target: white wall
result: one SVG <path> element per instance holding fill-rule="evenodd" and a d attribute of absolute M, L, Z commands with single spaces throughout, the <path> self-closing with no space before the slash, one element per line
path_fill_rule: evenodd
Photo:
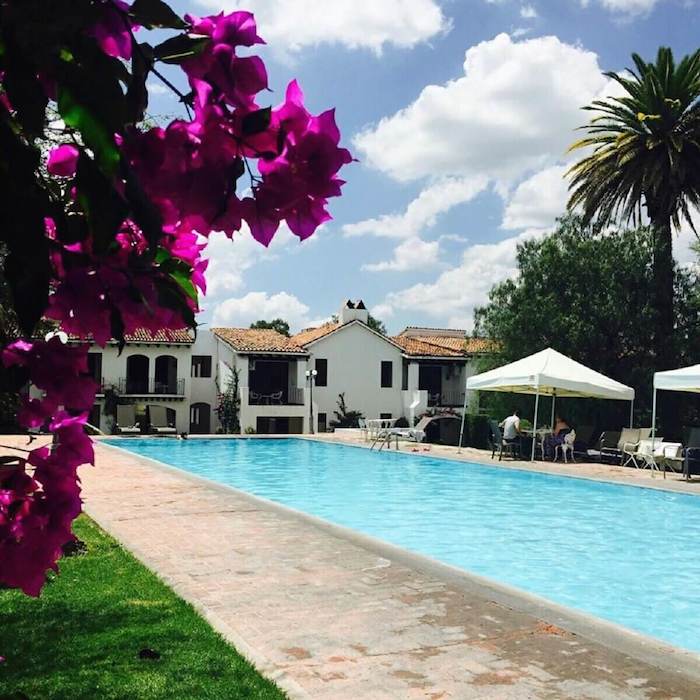
<path fill-rule="evenodd" d="M 204 403 L 210 405 L 210 420 L 211 432 L 215 433 L 220 425 L 215 410 L 218 404 L 218 397 L 219 391 L 217 387 L 218 355 L 218 348 L 219 342 L 210 330 L 200 330 L 192 347 L 191 355 L 211 356 L 211 377 L 190 377 L 190 384 L 191 388 L 188 406 L 197 403 Z"/>
<path fill-rule="evenodd" d="M 308 346 L 311 357 L 308 366 L 313 369 L 316 358 L 325 358 L 328 362 L 328 387 L 314 386 L 313 392 L 315 424 L 319 412 L 326 412 L 328 424 L 334 418 L 333 411 L 337 409 L 338 395 L 344 391 L 347 410 L 360 410 L 367 419 L 378 418 L 381 413 L 388 413 L 397 418 L 404 415 L 402 388 L 402 357 L 399 349 L 361 324 L 355 323 L 343 327 Z M 381 362 L 386 360 L 393 361 L 392 388 L 381 388 Z"/>
<path fill-rule="evenodd" d="M 176 427 L 179 432 L 189 431 L 189 410 L 191 349 L 189 345 L 178 345 L 147 343 L 127 343 L 120 356 L 116 345 L 110 344 L 103 348 L 91 345 L 90 352 L 101 353 L 102 357 L 102 375 L 106 386 L 113 385 L 118 389 L 120 378 L 126 378 L 127 359 L 133 355 L 143 355 L 149 359 L 148 381 L 152 381 L 155 375 L 155 361 L 159 356 L 168 355 L 175 357 L 177 361 L 177 380 L 184 380 L 184 390 L 182 395 L 177 395 L 167 400 L 151 398 L 144 396 L 133 402 L 139 405 L 161 405 L 176 411 Z M 111 427 L 107 418 L 102 411 L 99 428 L 108 432 Z M 102 406 L 104 401 L 98 401 Z"/>

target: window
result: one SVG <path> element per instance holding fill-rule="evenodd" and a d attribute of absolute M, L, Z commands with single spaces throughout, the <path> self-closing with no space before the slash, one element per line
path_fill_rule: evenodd
<path fill-rule="evenodd" d="M 318 412 L 318 433 L 327 432 L 327 414 L 323 412 Z"/>
<path fill-rule="evenodd" d="M 380 419 L 384 420 L 388 420 L 392 418 L 392 414 L 390 413 L 380 413 Z"/>
<path fill-rule="evenodd" d="M 317 374 L 315 380 L 315 385 L 323 387 L 327 386 L 327 367 L 328 363 L 327 359 L 316 358 L 315 361 L 315 367 Z"/>
<path fill-rule="evenodd" d="M 212 356 L 192 356 L 191 376 L 198 378 L 207 378 L 212 376 Z"/>
<path fill-rule="evenodd" d="M 381 361 L 381 388 L 392 388 L 393 361 Z"/>
<path fill-rule="evenodd" d="M 409 367 L 408 362 L 404 361 L 402 365 L 402 390 L 408 390 L 408 381 Z"/>
<path fill-rule="evenodd" d="M 87 356 L 88 366 L 88 375 L 102 386 L 102 353 L 93 352 L 89 352 Z"/>

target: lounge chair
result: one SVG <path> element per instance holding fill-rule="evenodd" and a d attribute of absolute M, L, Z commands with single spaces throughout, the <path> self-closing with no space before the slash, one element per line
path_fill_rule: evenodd
<path fill-rule="evenodd" d="M 176 434 L 177 432 L 176 427 L 167 421 L 167 411 L 165 407 L 161 406 L 149 405 L 148 408 L 150 428 L 151 431 L 157 434 Z"/>
<path fill-rule="evenodd" d="M 700 474 L 700 428 L 694 427 L 690 429 L 683 454 L 683 473 L 687 481 L 694 474 Z"/>
<path fill-rule="evenodd" d="M 631 464 L 636 467 L 638 467 L 635 461 L 634 453 L 638 450 L 641 441 L 649 439 L 651 432 L 651 428 L 640 428 L 638 431 L 638 439 L 634 442 L 625 442 L 622 447 L 622 459 L 621 457 L 622 466 L 627 466 Z M 663 438 L 657 436 L 657 440 L 661 442 Z"/>
<path fill-rule="evenodd" d="M 141 428 L 136 419 L 135 405 L 117 405 L 117 421 L 115 425 L 115 430 L 117 434 L 141 434 Z"/>
<path fill-rule="evenodd" d="M 682 447 L 681 443 L 676 443 L 664 442 L 658 438 L 653 439 L 645 439 L 640 441 L 638 449 L 634 454 L 634 460 L 635 466 L 640 469 L 648 469 L 659 471 L 663 468 L 665 473 L 666 466 L 672 466 L 672 462 L 678 458 L 682 452 Z"/>
<path fill-rule="evenodd" d="M 633 445 L 639 443 L 640 439 L 640 429 L 628 428 L 624 428 L 619 435 L 617 444 L 613 447 L 601 447 L 601 453 L 600 457 L 602 462 L 622 464 L 624 457 L 624 447 L 626 444 Z"/>
<path fill-rule="evenodd" d="M 412 428 L 391 428 L 388 432 L 390 437 L 394 436 L 418 443 L 424 441 L 426 434 L 425 429 L 432 419 L 432 416 L 427 416 L 422 418 L 416 426 Z"/>
<path fill-rule="evenodd" d="M 501 429 L 497 421 L 490 419 L 489 424 L 491 434 L 492 460 L 497 450 L 499 451 L 499 461 L 502 460 L 504 450 L 510 454 L 511 458 L 515 459 L 517 450 L 517 456 L 521 459 L 520 440 L 507 441 L 503 436 Z"/>
<path fill-rule="evenodd" d="M 593 459 L 603 461 L 604 454 L 609 450 L 616 450 L 621 434 L 617 431 L 606 431 L 601 434 L 599 439 L 597 448 L 591 448 L 586 451 L 587 456 Z"/>

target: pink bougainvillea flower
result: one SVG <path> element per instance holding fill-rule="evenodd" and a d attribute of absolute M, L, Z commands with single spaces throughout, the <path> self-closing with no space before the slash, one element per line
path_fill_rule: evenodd
<path fill-rule="evenodd" d="M 93 36 L 104 53 L 112 57 L 130 60 L 132 53 L 132 41 L 129 29 L 130 25 L 127 13 L 131 6 L 122 0 L 110 0 L 102 3 L 102 17 L 92 28 L 88 33 Z M 135 25 L 132 29 L 136 29 Z"/>
<path fill-rule="evenodd" d="M 58 176 L 71 177 L 75 175 L 79 154 L 78 148 L 72 145 L 64 144 L 51 150 L 47 163 L 47 169 L 50 174 Z"/>
<path fill-rule="evenodd" d="M 212 37 L 216 43 L 226 43 L 232 46 L 251 46 L 265 43 L 257 34 L 257 28 L 253 13 L 244 11 L 237 11 L 226 15 L 222 12 L 216 15 L 200 18 L 187 14 L 185 18 L 191 25 L 193 33 Z"/>

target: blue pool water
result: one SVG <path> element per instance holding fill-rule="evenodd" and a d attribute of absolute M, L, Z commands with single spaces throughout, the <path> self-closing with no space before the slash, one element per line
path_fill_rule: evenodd
<path fill-rule="evenodd" d="M 700 651 L 700 560 L 697 537 L 700 532 L 700 497 L 439 459 L 391 452 L 378 453 L 351 447 L 296 439 L 196 440 L 129 439 L 116 442 L 120 447 L 365 533 L 441 561 L 536 594 L 695 651 Z"/>

